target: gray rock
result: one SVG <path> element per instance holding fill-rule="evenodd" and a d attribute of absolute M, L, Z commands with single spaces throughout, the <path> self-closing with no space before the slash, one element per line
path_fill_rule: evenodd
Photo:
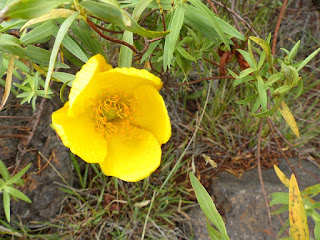
<path fill-rule="evenodd" d="M 276 239 L 276 235 L 282 226 L 280 221 L 277 216 L 271 216 L 272 220 L 272 232 L 270 229 L 268 214 L 260 184 L 257 168 L 244 173 L 241 179 L 227 173 L 220 174 L 219 179 L 213 181 L 211 187 L 211 194 L 217 207 L 225 221 L 228 234 L 231 240 L 235 239 L 248 240 L 263 240 Z M 319 179 L 320 177 L 320 171 L 315 165 L 305 160 L 301 160 L 301 164 L 302 168 L 299 168 L 299 163 L 297 159 L 290 160 L 296 169 L 299 187 L 300 191 L 309 186 L 319 183 L 320 182 L 310 175 L 309 171 Z M 206 232 L 206 222 L 200 208 L 195 208 L 190 213 L 193 227 L 194 239 L 202 240 L 206 240 L 210 239 Z M 262 170 L 262 172 L 265 188 L 268 195 L 274 192 L 288 192 L 288 189 L 280 182 L 273 169 Z M 286 162 L 283 159 L 278 166 L 290 179 L 291 172 Z M 288 218 L 288 214 L 286 213 L 281 216 L 283 222 Z M 311 220 L 310 223 L 310 235 L 312 236 L 313 228 Z"/>

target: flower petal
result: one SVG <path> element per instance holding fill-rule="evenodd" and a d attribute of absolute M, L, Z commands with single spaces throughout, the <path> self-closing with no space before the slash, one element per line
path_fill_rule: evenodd
<path fill-rule="evenodd" d="M 124 92 L 128 94 L 132 93 L 133 90 L 139 86 L 144 85 L 148 85 L 153 87 L 158 90 L 162 89 L 162 85 L 161 79 L 150 73 L 146 70 L 142 69 L 128 68 L 115 68 L 111 70 L 106 72 L 100 73 L 95 76 L 96 83 L 101 89 L 116 90 L 119 92 Z"/>
<path fill-rule="evenodd" d="M 131 127 L 133 132 L 124 139 L 116 135 L 111 138 L 108 143 L 108 153 L 106 159 L 103 163 L 100 163 L 101 168 L 104 173 L 109 176 L 114 176 L 126 181 L 135 182 L 147 177 L 159 167 L 161 159 L 161 148 L 156 138 L 149 132 L 135 127 Z"/>
<path fill-rule="evenodd" d="M 71 152 L 77 155 L 85 161 L 91 163 L 96 163 L 103 162 L 107 154 L 107 142 L 103 135 L 96 131 L 95 122 L 91 117 L 90 113 L 83 113 L 77 116 L 77 118 L 68 117 L 67 112 L 69 108 L 69 101 L 64 106 L 64 107 L 56 111 L 52 115 L 52 119 L 53 125 L 58 135 L 59 135 L 65 146 L 70 148 Z"/>
<path fill-rule="evenodd" d="M 95 88 L 98 88 L 98 85 L 94 84 L 95 74 L 108 71 L 112 69 L 112 66 L 106 63 L 105 59 L 102 55 L 98 54 L 90 58 L 87 63 L 83 65 L 81 70 L 76 74 L 76 77 L 72 84 L 72 87 L 69 96 L 70 107 L 68 113 L 69 116 L 75 116 L 80 113 L 86 111 L 85 108 L 88 104 L 86 104 L 89 97 L 96 97 Z M 86 95 L 80 94 L 86 89 Z"/>
<path fill-rule="evenodd" d="M 134 98 L 135 96 L 134 106 L 132 106 L 133 111 L 132 116 L 133 118 L 132 125 L 145 129 L 152 133 L 157 139 L 160 144 L 166 143 L 169 139 L 171 135 L 171 126 L 170 121 L 166 107 L 164 101 L 162 97 L 156 89 L 150 86 L 145 85 L 137 88 L 134 91 Z"/>

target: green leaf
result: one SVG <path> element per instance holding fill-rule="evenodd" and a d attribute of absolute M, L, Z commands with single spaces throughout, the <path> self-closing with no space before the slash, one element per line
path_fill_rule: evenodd
<path fill-rule="evenodd" d="M 248 68 L 240 72 L 239 78 L 241 78 L 245 77 L 255 71 L 256 70 L 252 68 Z"/>
<path fill-rule="evenodd" d="M 246 104 L 252 102 L 256 100 L 258 94 L 255 94 L 251 96 L 242 100 L 237 101 L 234 103 L 241 104 Z"/>
<path fill-rule="evenodd" d="M 51 52 L 47 50 L 39 47 L 31 46 L 33 45 L 28 45 L 25 50 L 25 51 L 27 55 L 30 59 L 33 62 L 44 66 L 48 66 L 49 64 Z M 62 68 L 69 68 L 69 66 L 60 62 L 56 62 L 55 65 L 55 67 Z"/>
<path fill-rule="evenodd" d="M 289 63 L 292 63 L 292 61 L 296 55 L 298 51 L 298 49 L 300 45 L 300 39 L 294 46 L 291 50 L 289 54 L 288 55 L 288 59 Z"/>
<path fill-rule="evenodd" d="M 39 41 L 52 35 L 55 25 L 52 21 L 47 21 L 47 22 L 35 28 L 23 36 L 20 40 L 22 43 L 22 44 L 26 45 L 30 43 L 34 43 Z"/>
<path fill-rule="evenodd" d="M 25 55 L 24 49 L 21 47 L 21 43 L 19 39 L 11 35 L 7 34 L 0 34 L 0 51 L 3 52 L 8 53 L 22 57 L 26 56 Z"/>
<path fill-rule="evenodd" d="M 320 184 L 318 184 L 308 187 L 305 189 L 304 190 L 302 193 L 304 194 L 302 195 L 310 195 L 319 194 L 320 192 Z"/>
<path fill-rule="evenodd" d="M 174 11 L 173 16 L 169 24 L 168 28 L 171 32 L 170 34 L 166 36 L 163 53 L 163 65 L 164 71 L 167 71 L 167 68 L 170 68 L 170 66 L 173 55 L 176 45 L 182 26 L 184 18 L 184 7 L 183 9 L 184 4 L 178 4 Z"/>
<path fill-rule="evenodd" d="M 143 28 L 125 11 L 116 5 L 102 2 L 95 2 L 88 0 L 83 0 L 80 5 L 91 13 L 91 14 L 104 20 L 115 24 L 120 27 L 124 29 L 145 37 L 159 37 L 167 35 L 170 32 L 166 31 L 150 31 Z"/>
<path fill-rule="evenodd" d="M 98 54 L 99 54 L 103 55 L 107 60 L 107 57 L 101 43 L 100 42 L 98 36 L 93 29 L 89 27 L 87 23 L 81 20 L 78 22 L 73 23 L 71 27 L 72 31 L 77 39 L 80 40 L 80 41 L 82 45 L 81 46 L 86 48 L 90 52 L 90 56 Z"/>
<path fill-rule="evenodd" d="M 211 226 L 209 222 L 207 220 L 207 230 L 209 235 L 212 240 L 221 240 L 223 239 L 221 234 L 215 229 Z"/>
<path fill-rule="evenodd" d="M 315 239 L 320 239 L 320 222 L 316 221 L 315 224 L 314 233 Z"/>
<path fill-rule="evenodd" d="M 298 82 L 298 87 L 296 93 L 296 94 L 293 98 L 293 99 L 297 99 L 302 93 L 304 88 L 303 80 L 301 78 Z"/>
<path fill-rule="evenodd" d="M 9 179 L 10 177 L 10 174 L 7 169 L 3 162 L 0 160 L 0 172 L 2 176 L 2 177 L 6 183 Z"/>
<path fill-rule="evenodd" d="M 240 79 L 240 76 L 234 80 L 232 86 L 235 87 L 240 84 L 243 83 L 248 82 L 254 80 L 255 80 L 254 76 L 250 75 L 246 75 L 248 76 L 242 77 Z"/>
<path fill-rule="evenodd" d="M 133 51 L 129 48 L 127 46 L 121 45 L 120 49 L 118 65 L 120 67 L 131 67 L 133 55 Z M 124 32 L 122 40 L 132 45 L 133 43 L 133 33 L 131 32 L 126 30 Z"/>
<path fill-rule="evenodd" d="M 217 21 L 217 19 L 211 10 L 210 10 L 199 0 L 189 0 L 189 2 L 201 11 L 201 15 L 202 15 L 206 18 L 208 23 L 213 27 L 228 50 L 230 50 L 229 40 L 228 39 L 222 29 L 220 25 L 220 22 Z"/>
<path fill-rule="evenodd" d="M 301 63 L 297 69 L 297 71 L 299 71 L 306 65 L 319 53 L 320 49 L 320 47 L 312 53 Z"/>
<path fill-rule="evenodd" d="M 289 203 L 289 193 L 285 192 L 274 192 L 270 195 L 272 196 L 272 201 L 270 202 L 270 206 L 272 206 L 278 204 L 284 204 L 288 205 Z"/>
<path fill-rule="evenodd" d="M 278 72 L 273 74 L 267 79 L 269 80 L 265 83 L 267 87 L 272 86 L 273 83 L 284 80 L 284 74 L 282 72 Z"/>
<path fill-rule="evenodd" d="M 275 113 L 275 111 L 279 108 L 281 101 L 281 99 L 277 99 L 279 100 L 275 100 L 275 103 L 273 107 L 272 108 L 267 110 L 263 112 L 257 113 L 256 113 L 251 114 L 255 117 L 266 117 L 271 115 Z M 258 97 L 257 99 L 257 101 L 258 99 L 260 104 L 260 100 Z M 257 107 L 256 111 L 258 109 Z"/>
<path fill-rule="evenodd" d="M 252 47 L 250 39 L 248 39 L 248 48 L 249 54 L 251 61 L 251 62 L 255 65 L 251 66 L 254 70 L 257 70 L 257 63 L 252 50 Z"/>
<path fill-rule="evenodd" d="M 275 95 L 282 95 L 288 92 L 292 89 L 292 87 L 288 85 L 283 85 L 285 86 L 282 86 L 276 89 L 275 90 L 273 93 Z"/>
<path fill-rule="evenodd" d="M 31 203 L 31 200 L 23 193 L 17 189 L 16 189 L 13 187 L 9 186 L 5 186 L 4 189 L 4 191 L 8 192 L 9 194 L 22 200 L 26 202 Z"/>
<path fill-rule="evenodd" d="M 257 84 L 259 95 L 261 107 L 261 111 L 263 112 L 266 111 L 267 107 L 267 100 L 268 102 L 267 95 L 267 90 L 263 80 L 260 76 L 257 76 Z"/>
<path fill-rule="evenodd" d="M 212 222 L 214 226 L 216 226 L 222 235 L 224 240 L 225 239 L 229 239 L 225 226 L 225 225 L 222 218 L 218 212 L 212 200 L 212 199 L 205 189 L 197 179 L 191 172 L 189 176 L 191 183 L 196 195 L 199 204 L 202 210 L 208 219 Z"/>
<path fill-rule="evenodd" d="M 191 61 L 196 62 L 197 60 L 191 55 L 182 47 L 181 46 L 177 46 L 176 48 L 177 50 L 181 55 L 182 56 L 186 59 Z"/>
<path fill-rule="evenodd" d="M 19 0 L 10 5 L 8 10 L 5 14 L 5 17 L 14 18 L 16 18 L 29 19 L 38 17 L 63 4 L 69 2 L 69 0 L 43 0 L 39 1 L 31 0 Z"/>
<path fill-rule="evenodd" d="M 220 38 L 218 34 L 211 24 L 209 24 L 206 18 L 202 15 L 198 9 L 190 5 L 186 4 L 184 6 L 185 17 L 185 21 L 184 22 L 188 25 L 192 27 L 192 29 L 196 29 L 203 35 L 210 40 L 215 45 L 219 45 L 221 42 Z M 193 40 L 196 41 L 196 39 Z"/>
<path fill-rule="evenodd" d="M 8 182 L 7 180 L 7 185 L 16 184 L 27 171 L 30 168 L 31 164 L 30 162 L 27 166 L 18 173 L 15 175 L 10 179 L 9 180 Z"/>
<path fill-rule="evenodd" d="M 52 77 L 64 83 L 68 82 L 68 84 L 67 85 L 71 87 L 72 83 L 72 82 L 75 78 L 75 75 L 69 73 L 63 72 L 53 72 Z"/>
<path fill-rule="evenodd" d="M 64 21 L 59 30 L 51 53 L 49 64 L 48 71 L 45 82 L 45 86 L 44 88 L 46 93 L 47 93 L 49 86 L 49 82 L 50 84 L 51 77 L 54 67 L 55 62 L 59 49 L 61 43 L 69 28 L 73 22 L 78 17 L 79 13 L 76 13 L 72 15 Z"/>
<path fill-rule="evenodd" d="M 8 192 L 4 191 L 3 192 L 3 205 L 5 213 L 6 218 L 9 223 L 10 221 L 10 196 Z"/>

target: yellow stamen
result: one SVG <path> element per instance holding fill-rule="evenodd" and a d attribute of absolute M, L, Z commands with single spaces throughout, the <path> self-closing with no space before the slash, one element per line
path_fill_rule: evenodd
<path fill-rule="evenodd" d="M 116 134 L 120 134 L 122 135 L 126 133 L 130 124 L 131 119 L 132 108 L 131 106 L 134 99 L 129 97 L 124 94 L 110 93 L 107 91 L 99 97 L 94 101 L 92 111 L 92 115 L 95 119 L 98 130 L 102 132 L 107 139 L 112 135 Z"/>

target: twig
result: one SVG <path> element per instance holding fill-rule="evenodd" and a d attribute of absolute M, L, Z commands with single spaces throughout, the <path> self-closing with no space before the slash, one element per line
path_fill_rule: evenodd
<path fill-rule="evenodd" d="M 110 30 L 99 25 L 94 23 L 95 26 L 100 29 L 104 31 L 116 34 L 121 34 L 125 32 L 123 31 L 118 31 Z"/>
<path fill-rule="evenodd" d="M 207 2 L 208 2 L 215 13 L 215 14 L 219 16 L 218 12 L 216 8 L 212 2 L 211 0 L 207 0 Z"/>
<path fill-rule="evenodd" d="M 203 78 L 196 80 L 188 82 L 181 83 L 172 85 L 169 85 L 169 87 L 178 87 L 186 85 L 190 85 L 203 81 L 210 80 L 225 79 L 234 79 L 234 77 L 230 76 L 221 76 L 217 77 L 209 77 Z"/>
<path fill-rule="evenodd" d="M 287 0 L 284 0 L 282 5 L 281 9 L 276 25 L 274 34 L 273 38 L 272 47 L 272 55 L 275 55 L 276 47 L 277 38 L 280 27 L 281 22 L 283 18 L 284 14 L 287 4 Z"/>
<path fill-rule="evenodd" d="M 126 46 L 131 49 L 134 53 L 138 54 L 139 52 L 134 46 L 124 41 L 110 37 L 101 32 L 89 18 L 87 18 L 87 23 L 91 26 L 93 30 L 99 34 L 99 35 L 109 41 L 121 44 Z"/>
<path fill-rule="evenodd" d="M 0 138 L 23 138 L 28 137 L 28 135 L 18 134 L 3 134 L 5 135 L 0 135 Z"/>
<path fill-rule="evenodd" d="M 265 204 L 267 208 L 269 220 L 270 228 L 271 233 L 272 231 L 272 225 L 271 214 L 269 206 L 269 203 L 265 189 L 262 175 L 261 168 L 260 156 L 261 140 L 261 135 L 263 123 L 264 118 L 261 118 L 260 120 L 258 133 L 257 138 L 258 138 L 257 147 L 257 165 L 259 178 L 261 186 L 261 187 L 264 197 Z"/>
<path fill-rule="evenodd" d="M 273 125 L 272 124 L 268 116 L 267 119 L 267 120 L 272 134 L 274 139 L 275 140 L 280 151 L 290 168 L 293 174 L 297 177 L 295 170 L 293 166 L 284 152 L 275 134 Z"/>

